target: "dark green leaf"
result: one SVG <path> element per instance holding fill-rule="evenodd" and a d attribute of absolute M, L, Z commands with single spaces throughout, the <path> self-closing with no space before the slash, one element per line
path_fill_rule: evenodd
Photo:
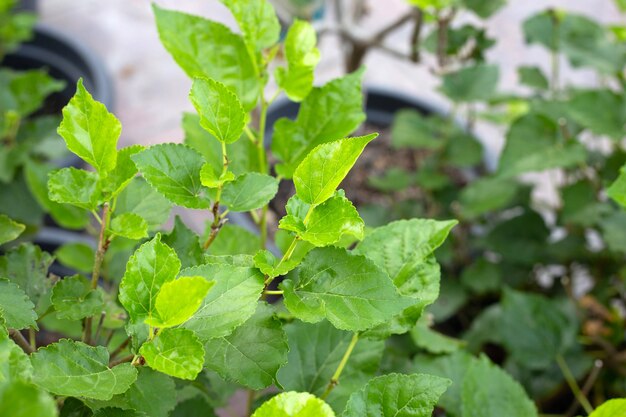
<path fill-rule="evenodd" d="M 9 251 L 4 255 L 0 257 L 0 277 L 4 277 L 17 284 L 29 297 L 33 304 L 37 304 L 41 296 L 48 292 L 49 286 L 47 280 L 48 270 L 54 259 L 47 253 L 42 251 L 39 247 L 29 243 L 30 244 L 23 244 Z"/>
<path fill-rule="evenodd" d="M 278 190 L 278 180 L 271 176 L 263 174 L 250 172 L 239 176 L 233 181 L 226 183 L 223 189 L 221 202 L 227 206 L 232 212 L 244 212 L 253 210 L 265 206 L 276 194 Z"/>
<path fill-rule="evenodd" d="M 86 317 L 98 316 L 104 309 L 104 301 L 101 289 L 92 289 L 90 281 L 84 277 L 79 275 L 69 277 L 66 277 L 57 282 L 52 291 L 51 301 L 57 313 L 57 317 L 61 319 L 79 320 Z"/>
<path fill-rule="evenodd" d="M 30 300 L 27 295 L 17 284 L 8 281 L 2 276 L 0 276 L 0 314 L 4 319 L 7 327 L 18 330 L 28 328 L 37 328 L 36 320 L 38 316 L 34 310 L 35 306 Z"/>
<path fill-rule="evenodd" d="M 117 203 L 115 209 L 115 214 L 120 215 L 126 213 L 132 213 L 138 215 L 146 221 L 150 230 L 159 229 L 168 218 L 172 207 L 172 203 L 155 190 L 142 178 L 135 178 L 129 184 L 120 194 L 117 199 Z"/>
<path fill-rule="evenodd" d="M 549 89 L 549 83 L 547 79 L 539 67 L 525 66 L 518 68 L 518 75 L 520 83 L 537 90 L 544 91 Z"/>
<path fill-rule="evenodd" d="M 176 216 L 174 222 L 174 226 L 171 232 L 167 235 L 162 236 L 162 242 L 175 250 L 181 262 L 182 269 L 197 265 L 202 264 L 203 252 L 199 242 L 198 235 L 186 226 L 183 221 L 179 216 Z"/>
<path fill-rule="evenodd" d="M 499 76 L 499 68 L 494 65 L 479 64 L 474 66 L 464 68 L 455 72 L 444 75 L 441 91 L 451 99 L 458 102 L 486 101 L 492 98 L 495 93 Z"/>

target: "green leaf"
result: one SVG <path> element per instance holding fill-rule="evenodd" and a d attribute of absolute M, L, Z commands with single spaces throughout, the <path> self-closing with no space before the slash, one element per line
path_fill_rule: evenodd
<path fill-rule="evenodd" d="M 549 89 L 549 84 L 548 80 L 539 67 L 524 66 L 518 68 L 518 75 L 520 83 L 537 90 L 541 91 L 545 91 Z"/>
<path fill-rule="evenodd" d="M 176 216 L 174 220 L 174 226 L 171 232 L 167 235 L 162 236 L 162 242 L 174 249 L 180 259 L 182 268 L 186 268 L 204 263 L 203 261 L 203 252 L 199 242 L 198 235 L 186 226 L 183 221 L 179 216 Z"/>
<path fill-rule="evenodd" d="M 619 95 L 607 89 L 608 90 L 584 90 L 575 92 L 567 104 L 567 114 L 576 122 L 595 133 L 599 135 L 605 135 L 617 141 L 623 139 L 626 135 L 625 131 L 626 123 L 626 99 L 623 94 Z"/>
<path fill-rule="evenodd" d="M 555 168 L 565 168 L 575 166 L 585 161 L 587 156 L 584 146 L 575 140 L 564 141 L 559 137 L 560 133 L 557 123 L 538 114 L 528 114 L 515 121 L 508 132 L 505 147 L 500 158 L 498 169 L 498 175 L 505 178 L 509 178 L 527 172 L 542 171 Z"/>
<path fill-rule="evenodd" d="M 259 51 L 272 46 L 278 42 L 280 33 L 280 25 L 272 4 L 266 0 L 253 0 L 244 2 L 237 0 L 221 0 L 221 2 L 227 6 L 235 18 L 241 31 L 246 44 L 251 50 L 251 52 Z"/>
<path fill-rule="evenodd" d="M 192 330 L 203 342 L 213 338 L 228 336 L 236 328 L 248 320 L 254 313 L 257 301 L 260 297 L 264 286 L 264 277 L 255 268 L 221 264 L 209 264 L 183 270 L 182 274 L 190 276 L 199 276 L 215 282 L 215 284 L 191 319 L 185 323 L 184 327 Z"/>
<path fill-rule="evenodd" d="M 471 265 L 465 267 L 461 275 L 461 281 L 465 287 L 469 288 L 473 292 L 480 295 L 491 292 L 496 293 L 500 291 L 501 289 L 503 279 L 502 272 L 498 266 L 482 258 L 475 260 Z"/>
<path fill-rule="evenodd" d="M 207 162 L 202 167 L 200 173 L 201 184 L 209 188 L 216 188 L 220 187 L 229 182 L 233 181 L 235 178 L 235 174 L 230 171 L 226 171 L 219 174 L 215 171 L 211 163 Z"/>
<path fill-rule="evenodd" d="M 190 93 L 190 98 L 200 117 L 200 125 L 220 141 L 226 143 L 231 143 L 236 141 L 242 136 L 246 121 L 246 114 L 239 100 L 233 91 L 223 84 L 214 80 L 205 78 L 194 78 L 193 84 Z"/>
<path fill-rule="evenodd" d="M 343 330 L 362 331 L 373 327 L 389 319 L 417 301 L 400 295 L 386 273 L 366 257 L 352 254 L 343 249 L 331 247 L 315 249 L 309 253 L 291 278 L 282 282 L 281 287 L 284 291 L 285 305 L 294 316 L 306 322 L 315 323 L 327 318 L 335 327 Z"/>
<path fill-rule="evenodd" d="M 58 203 L 69 204 L 89 210 L 96 210 L 101 196 L 101 191 L 98 184 L 98 176 L 96 173 L 70 167 L 58 170 L 49 174 L 48 187 L 49 196 L 50 200 Z"/>
<path fill-rule="evenodd" d="M 430 328 L 427 320 L 424 320 L 425 316 L 422 317 L 410 332 L 411 339 L 412 339 L 416 346 L 430 353 L 437 354 L 447 354 L 452 353 L 462 348 L 466 344 L 462 341 L 445 335 Z"/>
<path fill-rule="evenodd" d="M 278 276 L 285 275 L 299 264 L 299 259 L 290 259 L 282 262 L 271 252 L 267 250 L 261 250 L 254 255 L 254 264 L 256 268 L 260 269 L 263 274 L 269 277 L 274 278 Z"/>
<path fill-rule="evenodd" d="M 349 200 L 342 195 L 337 194 L 319 205 L 314 207 L 311 212 L 307 222 L 305 231 L 298 235 L 300 238 L 318 247 L 331 245 L 337 243 L 345 234 L 353 236 L 357 239 L 362 239 L 364 235 L 364 223 L 356 209 Z"/>
<path fill-rule="evenodd" d="M 75 342 L 67 339 L 63 339 L 58 342 L 37 350 L 31 357 L 34 372 L 33 381 L 38 385 L 54 394 L 62 396 L 73 396 L 105 400 L 111 399 L 114 395 L 123 393 L 130 387 L 137 377 L 137 370 L 129 363 L 125 363 L 112 368 L 108 368 L 109 354 L 105 346 L 93 347 L 80 342 Z"/>
<path fill-rule="evenodd" d="M 113 218 L 110 225 L 110 230 L 112 234 L 134 240 L 144 239 L 148 237 L 148 224 L 142 217 L 134 213 L 122 213 Z"/>
<path fill-rule="evenodd" d="M 398 111 L 393 121 L 391 134 L 392 138 L 392 146 L 396 149 L 406 148 L 421 149 L 430 149 L 434 150 L 439 149 L 445 145 L 445 131 L 441 126 L 448 126 L 449 122 L 435 115 L 430 115 L 426 116 L 415 110 L 406 109 Z"/>
<path fill-rule="evenodd" d="M 344 417 L 370 416 L 391 417 L 430 417 L 440 397 L 452 381 L 443 378 L 422 374 L 403 375 L 399 374 L 390 374 L 372 379 L 362 390 L 357 392 L 352 395 L 342 415 Z"/>
<path fill-rule="evenodd" d="M 214 281 L 209 281 L 201 276 L 186 276 L 163 284 L 156 298 L 155 305 L 155 312 L 150 318 L 146 319 L 146 323 L 154 327 L 162 328 L 173 327 L 183 323 L 189 319 L 198 309 L 209 291 L 214 284 Z"/>
<path fill-rule="evenodd" d="M 57 313 L 57 317 L 61 319 L 78 320 L 87 317 L 99 315 L 104 309 L 104 303 L 102 291 L 98 289 L 92 289 L 90 281 L 84 277 L 79 275 L 75 275 L 70 277 L 66 277 L 57 282 L 52 291 L 51 301 Z"/>
<path fill-rule="evenodd" d="M 588 417 L 626 417 L 626 399 L 610 399 L 594 410 Z M 623 8 L 626 9 L 626 3 Z"/>
<path fill-rule="evenodd" d="M 226 183 L 223 189 L 221 202 L 234 212 L 244 212 L 253 210 L 265 206 L 276 194 L 278 190 L 278 179 L 268 175 L 250 172 L 239 176 L 233 181 Z"/>
<path fill-rule="evenodd" d="M 371 176 L 368 179 L 368 186 L 383 192 L 392 192 L 405 190 L 414 184 L 414 175 L 404 169 L 395 167 L 391 167 L 385 171 L 381 176 Z"/>
<path fill-rule="evenodd" d="M 28 296 L 33 304 L 37 304 L 41 296 L 47 293 L 49 286 L 47 278 L 48 274 L 48 269 L 54 260 L 51 255 L 42 251 L 39 247 L 29 243 L 21 245 L 8 251 L 5 255 L 0 257 L 0 277 L 5 277 L 20 287 Z"/>
<path fill-rule="evenodd" d="M 328 404 L 322 400 L 308 393 L 288 392 L 284 392 L 273 397 L 258 408 L 251 417 L 335 417 L 335 414 Z"/>
<path fill-rule="evenodd" d="M 166 10 L 154 5 L 153 9 L 155 14 L 158 31 L 162 43 L 178 64 L 190 78 L 201 77 L 213 79 L 233 88 L 246 111 L 251 110 L 256 104 L 262 88 L 253 59 L 246 46 L 242 37 L 233 33 L 225 26 L 219 23 L 196 16 L 170 10 Z"/>
<path fill-rule="evenodd" d="M 499 67 L 494 65 L 478 64 L 470 67 L 466 67 L 455 72 L 449 73 L 443 76 L 443 83 L 440 90 L 453 101 L 460 102 L 486 101 L 492 98 L 496 91 L 499 75 Z"/>
<path fill-rule="evenodd" d="M 83 85 L 82 78 L 77 83 L 76 93 L 63 110 L 63 120 L 58 130 L 59 135 L 63 137 L 69 150 L 91 165 L 104 177 L 115 168 L 117 159 L 117 144 L 121 131 L 121 125 L 119 121 L 113 114 L 109 113 L 103 104 L 95 101 Z"/>
<path fill-rule="evenodd" d="M 293 177 L 297 195 L 305 202 L 311 204 L 319 204 L 325 201 L 333 195 L 337 187 L 344 179 L 368 143 L 379 135 L 371 134 L 366 136 L 342 139 L 320 145 L 311 151 L 298 166 L 295 171 Z"/>
<path fill-rule="evenodd" d="M 4 318 L 7 327 L 18 330 L 28 328 L 33 328 L 37 329 L 37 315 L 34 310 L 35 306 L 30 300 L 26 293 L 16 284 L 8 281 L 0 276 L 0 315 Z"/>
<path fill-rule="evenodd" d="M 274 317 L 271 307 L 263 303 L 259 303 L 255 314 L 241 326 L 237 328 L 228 336 L 212 339 L 205 343 L 206 356 L 205 361 L 205 367 L 215 371 L 226 379 L 256 390 L 266 388 L 275 382 L 278 369 L 287 362 L 287 355 L 288 349 L 287 338 L 280 321 Z"/>
<path fill-rule="evenodd" d="M 535 405 L 528 397 L 521 385 L 503 370 L 491 363 L 485 356 L 471 364 L 465 376 L 462 389 L 462 417 L 499 417 L 503 416 L 514 417 L 537 417 L 537 411 Z"/>
<path fill-rule="evenodd" d="M 279 88 L 283 89 L 287 95 L 292 101 L 299 102 L 305 99 L 313 87 L 314 75 L 315 68 L 320 60 L 320 51 L 316 48 L 317 40 L 316 31 L 310 23 L 299 19 L 295 19 L 287 33 L 284 46 L 284 52 L 287 63 L 287 68 L 280 67 L 275 70 L 275 77 Z"/>
<path fill-rule="evenodd" d="M 626 167 L 622 167 L 620 170 L 620 173 L 618 177 L 609 187 L 606 192 L 607 192 L 608 196 L 614 200 L 622 206 L 626 208 Z"/>
<path fill-rule="evenodd" d="M 462 190 L 459 199 L 461 206 L 461 212 L 463 216 L 468 219 L 474 219 L 482 215 L 491 213 L 506 207 L 512 202 L 519 193 L 521 188 L 515 179 L 496 177 L 484 177 L 472 182 Z"/>
<path fill-rule="evenodd" d="M 155 190 L 142 178 L 134 178 L 124 190 L 118 195 L 115 211 L 116 216 L 125 213 L 133 213 L 138 215 L 146 221 L 150 230 L 159 229 L 168 218 L 172 207 L 172 203 Z"/>
<path fill-rule="evenodd" d="M 153 314 L 158 292 L 164 284 L 175 279 L 180 269 L 181 264 L 174 250 L 161 242 L 161 235 L 157 234 L 152 240 L 142 245 L 129 260 L 126 267 L 126 271 L 121 281 L 119 293 L 119 300 L 128 312 L 132 323 L 148 318 Z"/>
<path fill-rule="evenodd" d="M 463 5 L 477 14 L 481 18 L 485 19 L 490 17 L 507 3 L 507 0 L 462 0 Z"/>
<path fill-rule="evenodd" d="M 474 167 L 482 162 L 483 158 L 483 147 L 477 139 L 471 135 L 463 132 L 455 132 L 449 139 L 443 156 L 447 163 L 455 167 Z"/>
<path fill-rule="evenodd" d="M 28 355 L 6 334 L 0 334 L 0 393 L 4 385 L 12 381 L 19 380 L 27 381 L 31 379 L 32 375 L 32 369 Z M 3 319 L 0 326 L 4 327 Z"/>
<path fill-rule="evenodd" d="M 610 250 L 617 252 L 626 252 L 626 239 L 623 233 L 620 233 L 626 225 L 626 211 L 622 210 L 607 216 L 601 220 L 600 225 L 603 239 Z"/>
<path fill-rule="evenodd" d="M 253 255 L 258 251 L 261 246 L 260 237 L 244 228 L 236 225 L 227 223 L 223 226 L 218 235 L 210 247 L 208 253 L 215 256 L 226 255 Z"/>
<path fill-rule="evenodd" d="M 0 389 L 0 415 L 15 417 L 57 417 L 58 413 L 55 399 L 48 393 L 24 381 L 11 381 L 4 389 Z"/>
<path fill-rule="evenodd" d="M 317 146 L 350 135 L 365 119 L 363 108 L 363 96 L 361 90 L 361 81 L 363 69 L 354 73 L 332 81 L 322 87 L 313 89 L 302 103 L 296 120 L 292 121 L 285 118 L 280 119 L 275 123 L 271 149 L 273 153 L 281 162 L 276 168 L 277 173 L 287 179 L 291 178 L 295 170 L 304 158 Z"/>
<path fill-rule="evenodd" d="M 2 71 L 8 78 L 8 82 L 0 81 L 0 84 L 6 92 L 0 105 L 0 122 L 4 118 L 4 114 L 10 111 L 14 111 L 23 119 L 40 108 L 44 103 L 46 97 L 55 92 L 63 90 L 65 82 L 54 78 L 47 73 L 47 69 L 42 68 L 37 70 L 18 71 L 6 70 L 6 66 Z M 6 28 L 7 21 L 3 19 L 4 24 L 3 28 Z"/>
<path fill-rule="evenodd" d="M 194 380 L 203 367 L 204 355 L 204 349 L 201 342 L 192 331 L 181 328 L 167 329 L 160 331 L 157 337 L 151 341 L 143 344 L 138 353 L 143 356 L 147 365 L 156 370 L 171 376 L 183 379 Z"/>
<path fill-rule="evenodd" d="M 278 371 L 278 380 L 285 390 L 307 392 L 320 396 L 324 393 L 331 379 L 352 339 L 352 333 L 336 329 L 327 321 L 311 324 L 296 321 L 285 326 L 290 349 L 287 364 Z M 334 388 L 328 398 L 329 404 L 337 411 L 343 410 L 349 396 L 376 375 L 383 354 L 384 342 L 365 339 L 359 339 L 341 375 L 339 384 Z"/>
<path fill-rule="evenodd" d="M 200 182 L 200 171 L 204 163 L 202 156 L 193 149 L 181 144 L 168 143 L 170 144 L 155 145 L 136 154 L 131 157 L 148 183 L 173 203 L 189 208 L 203 209 L 210 206 L 208 191 Z"/>
<path fill-rule="evenodd" d="M 131 181 L 137 174 L 137 168 L 131 157 L 145 149 L 142 145 L 133 145 L 132 146 L 126 147 L 117 151 L 117 162 L 115 167 L 104 180 L 102 188 L 104 193 L 110 193 L 112 198 L 116 197 Z"/>
<path fill-rule="evenodd" d="M 93 415 L 93 417 L 145 417 L 145 414 L 134 410 L 123 410 L 119 408 L 115 407 L 109 407 L 97 410 Z"/>
<path fill-rule="evenodd" d="M 21 234 L 25 229 L 25 225 L 14 221 L 4 214 L 0 214 L 0 245 L 14 240 L 21 235 Z"/>
<path fill-rule="evenodd" d="M 562 209 L 559 217 L 562 222 L 568 224 L 576 224 L 588 227 L 592 226 L 598 223 L 612 211 L 611 205 L 599 201 L 595 187 L 590 181 L 584 180 L 580 180 L 561 189 L 562 197 Z"/>

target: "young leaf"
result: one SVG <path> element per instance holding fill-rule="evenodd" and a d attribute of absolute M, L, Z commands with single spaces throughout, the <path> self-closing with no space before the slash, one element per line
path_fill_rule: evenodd
<path fill-rule="evenodd" d="M 254 266 L 262 271 L 261 272 L 269 277 L 274 278 L 278 276 L 285 275 L 299 264 L 300 259 L 291 259 L 281 262 L 274 254 L 267 250 L 261 250 L 254 255 Z"/>
<path fill-rule="evenodd" d="M 148 224 L 142 217 L 134 213 L 121 213 L 113 218 L 110 225 L 110 230 L 112 234 L 134 240 L 137 240 L 148 237 Z"/>
<path fill-rule="evenodd" d="M 200 173 L 201 184 L 209 188 L 216 188 L 220 187 L 229 182 L 235 179 L 234 173 L 230 171 L 222 172 L 218 174 L 211 163 L 207 162 L 202 167 Z"/>
<path fill-rule="evenodd" d="M 52 291 L 51 301 L 57 313 L 57 317 L 61 319 L 78 320 L 87 317 L 98 315 L 104 310 L 104 303 L 102 291 L 98 289 L 92 289 L 90 281 L 84 277 L 79 275 L 75 275 L 70 277 L 66 277 L 57 282 Z"/>
<path fill-rule="evenodd" d="M 350 235 L 359 240 L 363 238 L 364 234 L 364 223 L 356 209 L 348 199 L 339 194 L 335 195 L 312 209 L 310 216 L 305 226 L 306 230 L 298 235 L 303 240 L 309 242 L 318 247 L 331 245 L 336 243 L 345 235 Z"/>
<path fill-rule="evenodd" d="M 109 193 L 112 198 L 116 197 L 131 181 L 137 175 L 137 167 L 130 157 L 133 155 L 140 152 L 146 148 L 140 145 L 131 145 L 133 146 L 126 147 L 117 151 L 117 162 L 115 167 L 104 180 L 102 187 L 104 193 Z"/>
<path fill-rule="evenodd" d="M 119 292 L 119 300 L 128 312 L 132 323 L 151 317 L 154 312 L 154 307 L 158 292 L 165 283 L 173 280 L 179 272 L 181 264 L 174 250 L 161 242 L 161 235 L 157 234 L 152 240 L 140 246 L 127 263 L 126 270 L 121 282 Z"/>
<path fill-rule="evenodd" d="M 96 173 L 70 167 L 61 169 L 57 171 L 50 173 L 48 184 L 49 199 L 57 203 L 70 204 L 88 210 L 96 210 L 101 196 L 101 191 L 98 184 L 98 176 Z"/>
<path fill-rule="evenodd" d="M 474 12 L 477 15 L 482 18 L 485 19 L 491 16 L 506 4 L 508 2 L 505 0 L 462 0 L 463 5 Z"/>
<path fill-rule="evenodd" d="M 309 253 L 291 278 L 282 282 L 281 287 L 284 291 L 285 305 L 294 316 L 306 322 L 315 323 L 327 318 L 335 327 L 343 330 L 362 331 L 373 327 L 389 319 L 418 301 L 413 299 L 399 295 L 396 289 L 386 273 L 366 257 L 352 254 L 343 249 L 331 247 L 315 249 Z"/>
<path fill-rule="evenodd" d="M 485 356 L 471 364 L 465 376 L 462 389 L 462 417 L 500 417 L 505 415 L 512 417 L 537 417 L 537 411 L 534 404 L 528 397 L 521 385 L 503 370 L 491 363 Z"/>
<path fill-rule="evenodd" d="M 83 85 L 82 78 L 77 82 L 77 90 L 74 96 L 63 110 L 63 120 L 58 130 L 59 135 L 63 137 L 69 150 L 91 165 L 104 177 L 115 168 L 117 159 L 117 144 L 121 131 L 121 125 L 119 121 L 113 114 L 109 113 L 103 104 L 95 101 Z"/>
<path fill-rule="evenodd" d="M 133 383 L 137 376 L 137 370 L 128 362 L 109 369 L 109 354 L 105 346 L 93 347 L 80 342 L 63 339 L 58 342 L 39 349 L 30 357 L 34 372 L 33 380 L 36 384 L 54 394 L 61 396 L 72 396 L 90 398 L 100 400 L 108 400 L 115 395 L 125 392 Z"/>
<path fill-rule="evenodd" d="M 174 327 L 187 321 L 196 311 L 200 306 L 210 289 L 214 285 L 214 281 L 209 281 L 202 277 L 196 276 L 191 277 L 187 276 L 163 284 L 156 298 L 155 305 L 155 313 L 145 321 L 149 325 L 160 328 Z"/>
<path fill-rule="evenodd" d="M 247 212 L 265 206 L 276 194 L 278 190 L 278 179 L 268 175 L 251 172 L 239 176 L 233 181 L 226 183 L 223 189 L 221 202 L 234 212 Z"/>
<path fill-rule="evenodd" d="M 499 76 L 499 67 L 494 65 L 478 64 L 474 66 L 467 67 L 451 73 L 444 75 L 441 91 L 453 101 L 460 102 L 487 101 L 492 98 L 495 93 Z"/>
<path fill-rule="evenodd" d="M 622 206 L 626 208 L 626 168 L 622 167 L 620 170 L 620 174 L 616 180 L 611 184 L 607 190 L 608 197 L 610 197 Z"/>
<path fill-rule="evenodd" d="M 235 18 L 241 31 L 246 44 L 250 48 L 252 53 L 271 47 L 279 40 L 280 30 L 280 24 L 277 17 L 271 2 L 264 0 L 253 0 L 244 2 L 237 0 L 221 0 L 221 2 L 227 6 Z"/>
<path fill-rule="evenodd" d="M 34 310 L 35 306 L 30 300 L 25 292 L 16 284 L 8 281 L 0 276 L 0 314 L 5 320 L 7 328 L 19 330 L 32 327 L 36 329 L 37 314 Z"/>
<path fill-rule="evenodd" d="M 16 380 L 7 384 L 0 392 L 0 415 L 15 417 L 57 417 L 58 414 L 56 401 L 50 394 L 24 381 Z"/>
<path fill-rule="evenodd" d="M 293 176 L 294 171 L 311 150 L 321 144 L 350 135 L 365 119 L 363 108 L 363 96 L 361 90 L 361 79 L 364 71 L 360 70 L 354 73 L 332 81 L 322 87 L 313 89 L 302 103 L 296 121 L 283 118 L 275 123 L 271 151 L 282 163 L 276 166 L 277 173 L 288 179 Z"/>
<path fill-rule="evenodd" d="M 210 339 L 227 336 L 236 328 L 248 320 L 254 313 L 257 301 L 260 297 L 264 286 L 264 277 L 255 268 L 221 264 L 208 264 L 183 270 L 182 274 L 189 276 L 199 276 L 215 282 L 214 286 L 204 299 L 201 306 L 189 320 L 183 326 L 191 330 L 204 342 Z"/>
<path fill-rule="evenodd" d="M 138 215 L 146 221 L 150 230 L 158 229 L 169 217 L 172 207 L 172 203 L 155 190 L 142 178 L 134 178 L 124 190 L 118 195 L 115 211 L 116 216 L 125 213 L 132 213 Z"/>
<path fill-rule="evenodd" d="M 205 78 L 194 78 L 193 84 L 190 93 L 190 98 L 200 117 L 200 125 L 220 141 L 226 143 L 232 143 L 238 140 L 242 135 L 246 121 L 246 114 L 235 93 L 223 84 L 213 80 Z"/>
<path fill-rule="evenodd" d="M 0 245 L 14 240 L 21 235 L 21 233 L 25 230 L 25 226 L 22 224 L 14 221 L 4 214 L 0 214 Z"/>
<path fill-rule="evenodd" d="M 434 330 L 429 327 L 427 321 L 423 320 L 425 316 L 422 317 L 410 332 L 411 339 L 412 339 L 416 346 L 430 353 L 437 354 L 450 354 L 460 349 L 464 346 L 464 342 L 445 335 Z"/>
<path fill-rule="evenodd" d="M 143 356 L 147 365 L 156 370 L 171 376 L 183 379 L 194 380 L 198 374 L 202 370 L 204 359 L 204 349 L 202 344 L 192 331 L 181 328 L 169 328 L 161 331 L 156 338 L 149 342 L 143 344 L 138 353 Z"/>
<path fill-rule="evenodd" d="M 199 242 L 198 235 L 186 226 L 180 217 L 176 216 L 174 220 L 174 226 L 171 232 L 167 235 L 162 236 L 162 242 L 175 250 L 181 262 L 181 267 L 186 268 L 205 263 L 202 262 L 203 256 L 203 252 Z"/>
<path fill-rule="evenodd" d="M 225 26 L 219 23 L 196 16 L 169 10 L 165 10 L 154 4 L 153 8 L 160 38 L 164 46 L 189 77 L 205 77 L 221 82 L 235 91 L 245 110 L 249 111 L 256 105 L 261 89 L 261 84 L 256 72 L 256 68 L 251 56 L 241 36 L 234 34 Z"/>
<path fill-rule="evenodd" d="M 261 246 L 260 237 L 256 234 L 242 227 L 233 224 L 227 223 L 220 231 L 217 237 L 209 249 L 208 253 L 213 256 L 234 255 L 253 255 L 258 251 Z"/>
<path fill-rule="evenodd" d="M 367 144 L 378 136 L 378 134 L 371 134 L 366 136 L 342 139 L 320 145 L 311 151 L 298 166 L 294 172 L 293 179 L 298 197 L 308 204 L 321 204 L 333 195 L 337 187 L 343 180 L 348 173 Z"/>
<path fill-rule="evenodd" d="M 308 393 L 300 393 L 291 391 L 279 394 L 273 397 L 258 408 L 251 417 L 321 417 L 335 417 L 335 414 L 328 404 L 322 400 Z"/>
<path fill-rule="evenodd" d="M 611 399 L 607 401 L 592 412 L 589 417 L 626 417 L 626 399 Z"/>
<path fill-rule="evenodd" d="M 155 145 L 136 154 L 131 157 L 148 183 L 169 200 L 176 204 L 189 208 L 203 209 L 210 206 L 208 191 L 200 182 L 200 171 L 204 163 L 202 156 L 194 150 L 184 145 L 170 143 L 168 144 Z"/>
<path fill-rule="evenodd" d="M 241 326 L 236 329 L 229 336 L 212 339 L 205 343 L 206 356 L 205 361 L 206 367 L 219 373 L 223 378 L 256 390 L 263 389 L 275 383 L 276 374 L 280 367 L 286 363 L 288 348 L 286 335 L 279 320 L 274 317 L 272 308 L 260 302 L 254 315 Z"/>
<path fill-rule="evenodd" d="M 374 415 L 382 417 L 430 417 L 439 399 L 451 383 L 451 381 L 443 378 L 422 374 L 403 375 L 399 374 L 390 374 L 372 379 L 363 389 L 352 394 L 341 417 L 354 417 Z"/>
<path fill-rule="evenodd" d="M 18 285 L 28 296 L 32 303 L 36 305 L 42 295 L 46 294 L 49 288 L 47 281 L 48 269 L 53 261 L 53 257 L 46 252 L 43 252 L 40 247 L 30 244 L 23 244 L 7 252 L 4 256 L 0 256 L 0 277 L 6 277 L 12 282 Z"/>
<path fill-rule="evenodd" d="M 299 102 L 305 99 L 313 87 L 314 75 L 314 70 L 320 59 L 320 51 L 316 48 L 317 40 L 316 31 L 310 23 L 299 19 L 295 19 L 288 31 L 285 40 L 284 51 L 287 64 L 287 68 L 279 67 L 275 70 L 275 77 L 279 88 L 283 89 L 287 95 L 292 101 Z"/>

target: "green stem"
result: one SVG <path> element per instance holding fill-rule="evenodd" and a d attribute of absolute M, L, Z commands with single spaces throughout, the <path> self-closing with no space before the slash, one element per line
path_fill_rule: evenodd
<path fill-rule="evenodd" d="M 358 333 L 354 333 L 351 341 L 339 364 L 328 385 L 324 393 L 319 397 L 323 400 L 326 399 L 333 389 L 339 383 L 339 379 L 359 339 Z"/>
<path fill-rule="evenodd" d="M 289 260 L 295 250 L 296 247 L 298 243 L 298 238 L 296 237 L 295 236 L 291 243 L 284 255 L 280 259 L 278 265 L 277 263 L 276 269 L 280 267 L 285 262 Z M 265 288 L 267 288 L 274 278 L 270 277 L 267 277 L 265 281 Z"/>
<path fill-rule="evenodd" d="M 203 250 L 207 251 L 216 238 L 224 223 L 224 219 L 226 215 L 227 211 L 220 215 L 219 211 L 219 207 L 223 185 L 224 184 L 220 184 L 217 189 L 215 200 L 212 209 L 213 221 L 211 225 L 211 230 L 207 239 L 203 245 Z M 229 160 L 228 158 L 226 144 L 222 142 L 223 169 L 220 177 L 223 177 L 228 171 Z"/>
<path fill-rule="evenodd" d="M 21 333 L 20 331 L 13 329 L 9 329 L 9 334 L 11 338 L 15 341 L 17 345 L 21 347 L 25 352 L 29 354 L 34 352 L 34 350 L 29 343 L 24 337 Z"/>
<path fill-rule="evenodd" d="M 33 350 L 36 350 L 36 334 L 35 329 L 31 328 L 29 328 L 29 341 L 30 345 Z"/>
<path fill-rule="evenodd" d="M 581 390 L 576 380 L 564 359 L 560 354 L 556 358 L 557 363 L 562 372 L 565 379 L 571 390 L 579 403 L 583 408 L 587 414 L 591 414 L 594 410 L 588 399 L 586 397 Z"/>
<path fill-rule="evenodd" d="M 285 293 L 281 290 L 266 290 L 265 289 L 264 294 L 269 295 L 282 295 Z"/>

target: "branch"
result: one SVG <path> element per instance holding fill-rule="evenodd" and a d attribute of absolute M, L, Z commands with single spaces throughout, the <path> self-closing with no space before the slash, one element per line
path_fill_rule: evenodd
<path fill-rule="evenodd" d="M 354 333 L 350 343 L 339 364 L 328 385 L 324 393 L 319 397 L 323 400 L 326 399 L 331 392 L 334 388 L 339 383 L 339 379 L 359 339 L 358 333 Z"/>
<path fill-rule="evenodd" d="M 571 372 L 565 361 L 561 355 L 558 355 L 556 358 L 557 363 L 562 372 L 565 379 L 570 388 L 579 404 L 581 405 L 587 414 L 591 414 L 594 410 L 589 401 L 581 390 L 575 378 Z"/>
<path fill-rule="evenodd" d="M 421 58 L 420 49 L 420 41 L 421 33 L 423 26 L 423 13 L 421 9 L 417 9 L 414 19 L 415 24 L 412 32 L 410 40 L 411 52 L 411 61 L 415 63 L 419 62 Z"/>
<path fill-rule="evenodd" d="M 34 352 L 35 351 L 31 346 L 29 343 L 19 331 L 14 329 L 9 329 L 9 334 L 11 337 L 16 343 L 19 346 L 27 353 L 30 354 Z"/>
<path fill-rule="evenodd" d="M 405 23 L 415 18 L 416 14 L 418 13 L 418 9 L 411 8 L 408 12 L 386 26 L 376 33 L 370 42 L 373 45 L 377 45 L 381 43 L 388 35 L 400 27 Z"/>

